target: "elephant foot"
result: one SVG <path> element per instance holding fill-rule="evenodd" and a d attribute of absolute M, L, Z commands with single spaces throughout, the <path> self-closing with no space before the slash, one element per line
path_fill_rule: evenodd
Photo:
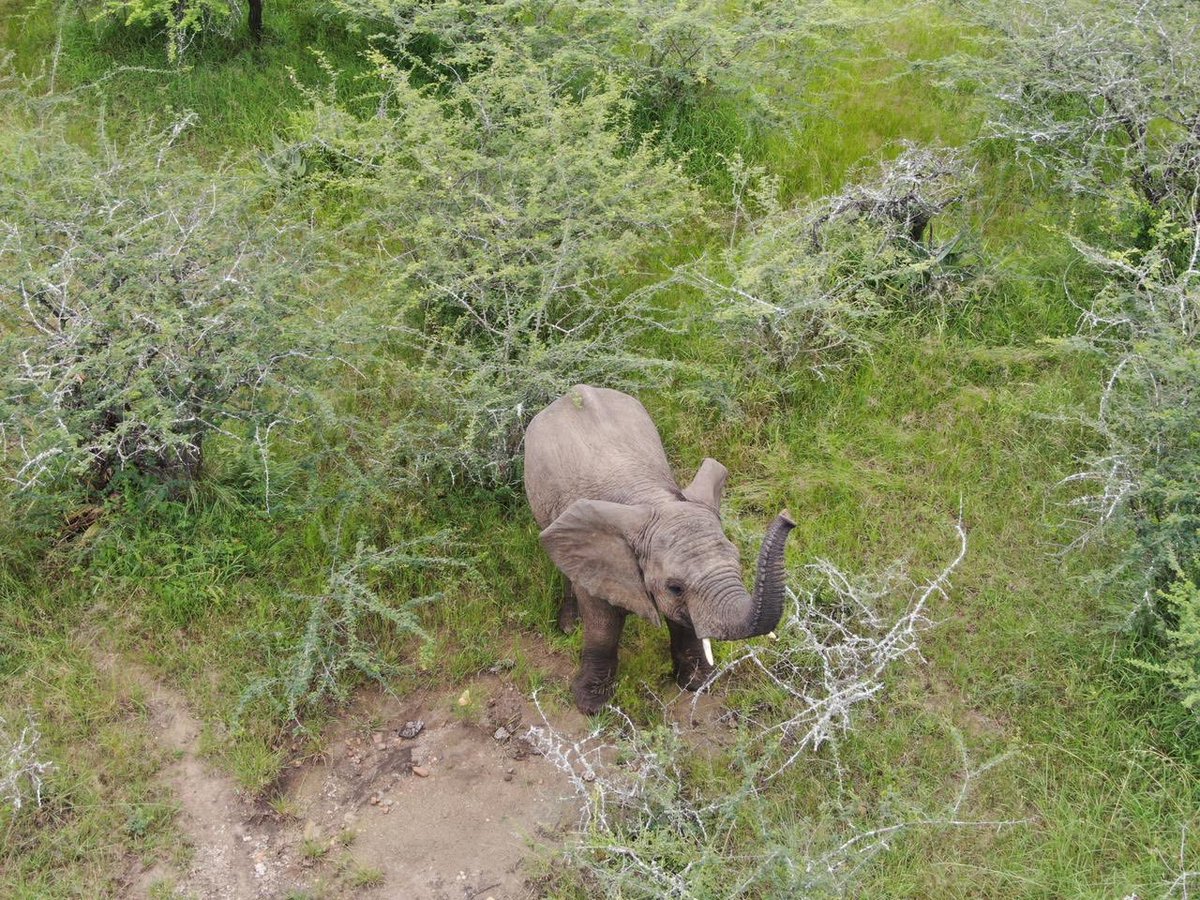
<path fill-rule="evenodd" d="M 604 708 L 611 700 L 615 692 L 615 673 L 609 674 L 599 674 L 582 671 L 572 681 L 572 690 L 577 708 L 585 714 L 592 715 Z"/>
<path fill-rule="evenodd" d="M 676 683 L 683 690 L 694 692 L 699 691 L 714 671 L 714 667 L 709 665 L 703 658 L 699 659 L 686 658 L 682 660 L 676 659 L 674 673 Z"/>

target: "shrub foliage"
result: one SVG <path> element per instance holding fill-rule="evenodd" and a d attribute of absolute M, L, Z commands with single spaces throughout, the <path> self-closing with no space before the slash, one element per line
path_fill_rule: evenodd
<path fill-rule="evenodd" d="M 1196 655 L 1193 585 L 1200 570 L 1200 409 L 1200 163 L 1200 16 L 1194 4 L 1172 0 L 1106 2 L 983 4 L 973 6 L 999 40 L 996 55 L 982 74 L 997 100 L 991 135 L 1013 143 L 1018 153 L 1042 168 L 1057 186 L 1106 213 L 1090 234 L 1069 236 L 1098 279 L 1098 290 L 1081 307 L 1080 343 L 1105 357 L 1108 367 L 1095 424 L 1100 446 L 1068 482 L 1092 487 L 1072 502 L 1086 512 L 1086 529 L 1077 544 L 1099 533 L 1129 536 L 1119 572 L 1132 583 L 1141 617 L 1164 638 L 1164 668 L 1194 704 Z"/>
<path fill-rule="evenodd" d="M 462 476 L 485 484 L 511 481 L 524 425 L 541 406 L 580 380 L 632 387 L 646 370 L 664 365 L 637 350 L 637 336 L 651 325 L 652 310 L 639 286 L 654 274 L 641 271 L 646 252 L 700 212 L 699 196 L 681 172 L 649 139 L 635 139 L 628 130 L 629 103 L 619 82 L 598 82 L 579 97 L 526 57 L 498 48 L 485 67 L 464 79 L 443 76 L 422 84 L 380 56 L 376 60 L 382 88 L 375 115 L 363 120 L 319 95 L 298 127 L 298 138 L 275 156 L 275 166 L 297 173 L 315 190 L 355 208 L 354 241 L 370 247 L 377 259 L 376 289 L 403 344 L 405 403 L 410 412 L 393 432 L 393 454 L 411 473 Z"/>
<path fill-rule="evenodd" d="M 267 186 L 222 168 L 205 171 L 181 158 L 175 145 L 188 120 L 117 143 L 101 133 L 94 149 L 72 141 L 64 120 L 51 115 L 7 136 L 7 164 L 0 174 L 0 321 L 5 359 L 13 361 L 0 372 L 0 418 L 17 461 L 13 478 L 26 488 L 63 476 L 101 490 L 119 473 L 132 471 L 160 478 L 192 477 L 200 470 L 206 441 L 217 432 L 241 438 L 264 433 L 294 416 L 309 386 L 315 360 L 329 357 L 337 328 L 298 291 L 310 257 L 305 231 L 275 202 Z"/>
<path fill-rule="evenodd" d="M 388 676 L 396 673 L 369 632 L 372 623 L 384 623 L 393 638 L 413 637 L 426 642 L 429 638 L 419 620 L 418 607 L 441 597 L 436 593 L 410 597 L 397 605 L 381 594 L 377 584 L 385 577 L 424 571 L 434 567 L 462 567 L 463 562 L 440 554 L 445 552 L 452 535 L 441 532 L 376 550 L 359 540 L 351 557 L 333 562 L 321 591 L 296 597 L 307 609 L 306 625 L 276 675 L 255 681 L 243 692 L 239 707 L 239 717 L 259 698 L 265 698 L 292 722 L 299 723 L 303 714 L 318 709 L 326 702 L 345 700 L 355 676 L 373 679 L 386 688 Z"/>
<path fill-rule="evenodd" d="M 907 145 L 897 157 L 849 184 L 836 195 L 787 207 L 778 202 L 778 183 L 739 158 L 730 160 L 736 215 L 728 247 L 716 265 L 689 265 L 678 270 L 677 279 L 701 289 L 714 307 L 718 318 L 730 325 L 748 360 L 778 370 L 801 367 L 819 371 L 840 365 L 871 348 L 877 322 L 891 311 L 921 312 L 960 301 L 974 273 L 962 260 L 963 235 L 953 234 L 940 242 L 933 240 L 932 220 L 961 201 L 972 172 L 957 152 Z"/>
<path fill-rule="evenodd" d="M 745 116 L 776 119 L 788 103 L 795 103 L 793 88 L 834 44 L 835 36 L 841 51 L 851 39 L 851 14 L 841 5 L 818 0 L 803 3 L 769 0 L 748 5 L 714 0 L 506 0 L 482 3 L 411 0 L 334 0 L 358 26 L 381 28 L 400 48 L 421 54 L 436 66 L 464 73 L 484 64 L 498 48 L 519 52 L 547 68 L 558 81 L 579 84 L 611 72 L 620 76 L 628 93 L 659 118 L 681 104 L 690 104 L 708 95 L 739 103 Z"/>

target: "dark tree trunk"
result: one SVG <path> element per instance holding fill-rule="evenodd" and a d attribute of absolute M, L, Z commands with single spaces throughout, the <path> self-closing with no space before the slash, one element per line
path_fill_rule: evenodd
<path fill-rule="evenodd" d="M 263 15 L 262 0 L 248 0 L 248 21 L 250 34 L 252 41 L 256 46 L 261 45 L 263 33 Z"/>

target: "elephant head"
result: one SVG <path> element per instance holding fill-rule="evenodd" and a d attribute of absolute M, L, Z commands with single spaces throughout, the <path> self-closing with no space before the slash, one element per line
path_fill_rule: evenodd
<path fill-rule="evenodd" d="M 703 641 L 711 665 L 710 639 L 733 640 L 771 633 L 781 617 L 784 595 L 783 555 L 787 534 L 796 525 L 785 510 L 769 527 L 759 555 L 756 582 L 751 592 L 743 586 L 739 553 L 723 532 L 718 510 L 728 470 L 715 460 L 706 459 L 692 483 L 672 502 L 628 504 L 586 499 L 573 502 L 541 535 L 542 544 L 555 563 L 579 588 L 657 623 L 661 616 L 692 628 Z"/>

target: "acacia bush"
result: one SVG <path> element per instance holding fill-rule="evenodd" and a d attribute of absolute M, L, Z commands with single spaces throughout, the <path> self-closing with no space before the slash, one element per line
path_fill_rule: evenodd
<path fill-rule="evenodd" d="M 1010 142 L 1019 156 L 1041 168 L 1066 189 L 1112 199 L 1127 189 L 1128 198 L 1144 205 L 1142 223 L 1152 219 L 1154 205 L 1179 198 L 1196 185 L 1200 159 L 1200 10 L 1186 0 L 1109 0 L 1103 3 L 1080 0 L 1049 4 L 1033 0 L 999 3 L 988 0 L 969 0 L 961 6 L 984 29 L 981 33 L 992 49 L 985 60 L 959 61 L 969 82 L 981 85 L 995 100 L 986 135 Z"/>
<path fill-rule="evenodd" d="M 267 183 L 220 166 L 206 170 L 184 159 L 175 146 L 189 119 L 116 142 L 99 128 L 90 147 L 74 139 L 66 110 L 39 110 L 23 120 L 13 110 L 4 143 L 6 164 L 0 174 L 0 347 L 8 363 L 0 373 L 0 418 L 13 481 L 21 488 L 69 482 L 103 490 L 117 474 L 133 472 L 159 479 L 193 478 L 201 469 L 206 441 L 218 433 L 239 441 L 257 441 L 265 462 L 271 431 L 303 414 L 321 365 L 350 333 L 304 294 L 313 255 L 304 219 L 294 219 Z"/>
<path fill-rule="evenodd" d="M 1174 676 L 1200 667 L 1197 643 L 1186 634 L 1195 628 L 1195 584 L 1200 574 L 1200 265 L 1200 222 L 1193 208 L 1186 223 L 1165 214 L 1153 226 L 1149 248 L 1103 251 L 1077 241 L 1078 250 L 1106 280 L 1084 313 L 1080 344 L 1105 356 L 1108 368 L 1097 415 L 1091 421 L 1100 439 L 1098 449 L 1084 458 L 1082 469 L 1067 481 L 1085 489 L 1069 501 L 1086 515 L 1077 545 L 1097 536 L 1119 535 L 1129 539 L 1117 571 L 1142 597 L 1135 608 L 1168 638 L 1166 670 Z M 1197 684 L 1194 674 L 1178 684 L 1194 704 Z"/>
<path fill-rule="evenodd" d="M 242 0 L 73 0 L 83 8 L 92 11 L 97 18 L 119 23 L 125 27 L 140 27 L 159 30 L 165 39 L 167 57 L 172 62 L 180 62 L 197 38 L 203 35 L 230 36 L 246 10 L 252 39 L 257 42 L 262 38 L 263 0 L 248 0 L 244 6 Z"/>
<path fill-rule="evenodd" d="M 765 363 L 777 370 L 802 366 L 818 372 L 837 367 L 870 350 L 878 322 L 891 311 L 921 312 L 962 302 L 976 274 L 969 261 L 969 241 L 954 232 L 938 241 L 932 236 L 933 219 L 961 202 L 974 172 L 956 151 L 906 145 L 900 154 L 871 173 L 864 172 L 835 195 L 786 207 L 779 202 L 777 182 L 738 158 L 730 160 L 736 220 L 722 258 L 680 267 L 675 279 L 700 289 L 714 306 L 716 317 L 729 325 L 752 365 Z"/>
<path fill-rule="evenodd" d="M 397 673 L 371 635 L 371 625 L 384 624 L 392 639 L 411 637 L 427 642 L 430 638 L 420 623 L 418 608 L 440 598 L 438 592 L 410 597 L 397 604 L 385 598 L 377 585 L 383 578 L 447 568 L 462 568 L 466 563 L 445 554 L 456 549 L 449 532 L 439 532 L 376 550 L 360 540 L 351 556 L 333 561 L 321 591 L 294 597 L 308 609 L 304 627 L 275 674 L 255 680 L 241 694 L 236 719 L 240 721 L 255 704 L 263 700 L 276 718 L 300 724 L 303 714 L 318 709 L 327 702 L 345 701 L 356 677 L 367 677 L 388 688 L 388 678 Z"/>
<path fill-rule="evenodd" d="M 376 55 L 380 85 L 375 114 L 361 120 L 320 92 L 297 123 L 295 140 L 275 154 L 271 165 L 354 211 L 348 234 L 374 254 L 376 298 L 388 311 L 397 345 L 402 414 L 387 454 L 408 474 L 427 478 L 439 473 L 492 484 L 511 482 L 525 423 L 541 406 L 581 380 L 631 388 L 670 364 L 640 352 L 638 336 L 653 326 L 651 304 L 639 286 L 657 276 L 642 263 L 650 251 L 702 212 L 699 195 L 681 171 L 648 139 L 634 139 L 629 130 L 630 103 L 620 82 L 598 82 L 578 97 L 533 61 L 498 47 L 486 66 L 467 78 L 439 77 L 418 84 L 412 75 Z"/>
<path fill-rule="evenodd" d="M 1200 342 L 1200 9 L 1179 0 L 1041 3 L 1023 1 L 1015 4 L 968 3 L 996 45 L 985 67 L 970 67 L 970 77 L 987 87 L 996 101 L 988 136 L 1005 141 L 1093 215 L 1086 232 L 1067 235 L 1095 277 L 1095 295 L 1075 301 L 1081 311 L 1078 345 L 1106 360 L 1106 373 L 1097 414 L 1091 420 L 1099 441 L 1067 483 L 1078 489 L 1069 502 L 1083 517 L 1075 547 L 1097 536 L 1118 537 L 1124 547 L 1116 573 L 1138 598 L 1132 620 L 1158 633 L 1166 659 L 1153 665 L 1169 675 L 1190 705 L 1195 703 L 1200 656 L 1197 652 L 1194 586 L 1200 567 Z"/>
<path fill-rule="evenodd" d="M 855 17 L 844 5 L 818 0 L 803 3 L 769 0 L 748 5 L 709 0 L 508 0 L 484 3 L 417 0 L 334 0 L 358 27 L 379 28 L 402 51 L 462 74 L 476 69 L 500 47 L 531 57 L 565 81 L 578 84 L 616 72 L 629 93 L 659 118 L 674 105 L 693 102 L 708 93 L 738 103 L 744 116 L 777 120 L 786 103 L 795 103 L 794 90 L 818 60 L 852 42 Z"/>
<path fill-rule="evenodd" d="M 119 23 L 126 27 L 142 27 L 161 30 L 164 36 L 168 60 L 178 62 L 197 37 L 204 33 L 230 33 L 236 14 L 237 0 L 124 0 L 104 0 L 98 6 L 97 17 Z M 80 5 L 88 9 L 91 4 L 81 0 Z"/>

